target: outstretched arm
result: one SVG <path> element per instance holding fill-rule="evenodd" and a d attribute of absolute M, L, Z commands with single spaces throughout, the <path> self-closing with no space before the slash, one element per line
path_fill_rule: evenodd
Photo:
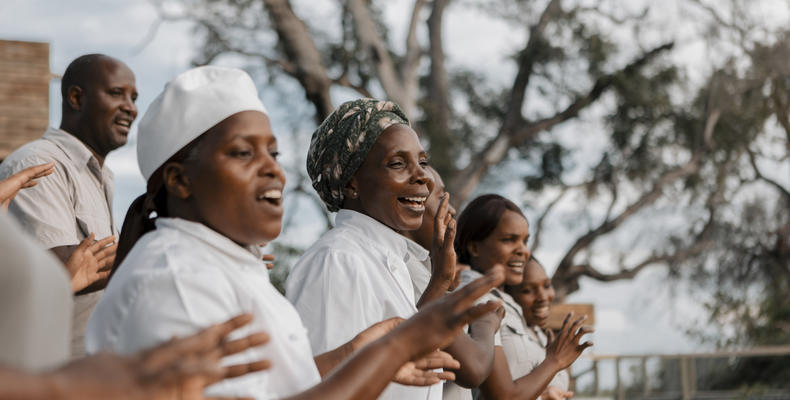
<path fill-rule="evenodd" d="M 437 349 L 447 346 L 461 330 L 463 326 L 500 306 L 499 302 L 474 305 L 474 301 L 504 280 L 504 274 L 498 270 L 477 280 L 469 285 L 426 306 L 411 318 L 403 322 L 386 335 L 364 347 L 328 375 L 322 383 L 298 395 L 289 398 L 290 400 L 321 399 L 333 400 L 346 399 L 374 399 L 381 393 L 403 364 L 411 360 L 416 360 Z"/>
<path fill-rule="evenodd" d="M 36 179 L 49 175 L 54 171 L 54 162 L 50 162 L 44 164 L 36 165 L 22 170 L 4 180 L 0 180 L 0 207 L 2 211 L 7 212 L 10 203 L 16 195 L 22 189 L 27 188 L 37 185 Z"/>
<path fill-rule="evenodd" d="M 106 353 L 101 353 L 75 361 L 51 372 L 39 375 L 30 374 L 0 367 L 0 400 L 26 399 L 31 400 L 45 399 L 68 400 L 116 399 L 125 400 L 151 399 L 156 400 L 188 400 L 221 399 L 216 397 L 206 398 L 203 394 L 205 387 L 223 379 L 235 377 L 269 368 L 268 360 L 224 367 L 220 365 L 222 358 L 265 343 L 269 336 L 260 332 L 240 339 L 228 341 L 228 335 L 233 331 L 249 323 L 253 317 L 249 315 L 241 315 L 223 323 L 212 326 L 194 335 L 181 339 L 174 339 L 152 349 L 127 357 Z"/>

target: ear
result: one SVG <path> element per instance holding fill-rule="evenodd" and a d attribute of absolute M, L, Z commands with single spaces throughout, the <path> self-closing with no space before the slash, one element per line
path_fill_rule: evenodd
<path fill-rule="evenodd" d="M 358 185 L 356 176 L 353 176 L 343 190 L 344 198 L 349 199 L 353 199 L 355 200 L 359 198 Z"/>
<path fill-rule="evenodd" d="M 67 95 L 65 100 L 71 109 L 75 111 L 79 111 L 82 109 L 82 105 L 84 98 L 84 92 L 82 88 L 77 85 L 71 85 L 67 91 Z"/>
<path fill-rule="evenodd" d="M 185 200 L 191 196 L 191 183 L 185 172 L 185 167 L 180 163 L 172 162 L 165 165 L 163 171 L 163 183 L 168 193 L 180 199 Z"/>
<path fill-rule="evenodd" d="M 470 242 L 467 246 L 467 250 L 468 252 L 471 257 L 478 257 L 479 255 L 478 242 L 472 241 L 474 242 Z"/>

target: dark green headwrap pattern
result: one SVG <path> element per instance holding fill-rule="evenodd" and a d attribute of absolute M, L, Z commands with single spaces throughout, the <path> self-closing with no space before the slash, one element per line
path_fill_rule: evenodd
<path fill-rule="evenodd" d="M 362 164 L 381 133 L 393 124 L 409 125 L 409 121 L 398 105 L 393 102 L 365 98 L 343 103 L 328 117 L 321 124 L 313 134 L 307 157 L 307 171 L 312 181 L 312 185 L 322 199 L 329 211 L 339 211 L 344 198 L 343 189 Z"/>

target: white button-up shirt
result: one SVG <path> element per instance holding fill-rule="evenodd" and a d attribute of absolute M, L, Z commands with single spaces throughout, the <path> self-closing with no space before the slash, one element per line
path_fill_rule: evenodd
<path fill-rule="evenodd" d="M 257 247 L 244 248 L 202 224 L 174 218 L 161 218 L 156 221 L 157 229 L 141 237 L 114 275 L 88 324 L 85 347 L 90 354 L 105 349 L 127 354 L 156 345 L 173 337 L 192 334 L 211 324 L 222 322 L 245 311 L 254 315 L 254 321 L 234 334 L 233 339 L 257 331 L 266 331 L 271 337 L 269 344 L 226 359 L 228 365 L 268 358 L 273 366 L 268 370 L 221 382 L 209 388 L 207 394 L 228 396 L 252 396 L 258 399 L 275 399 L 298 393 L 320 382 L 321 378 L 313 359 L 305 329 L 295 309 L 270 283 L 268 272 Z"/>
<path fill-rule="evenodd" d="M 336 226 L 325 234 L 309 249 L 305 252 L 292 269 L 286 283 L 286 295 L 298 311 L 307 328 L 313 351 L 317 354 L 333 349 L 349 341 L 357 334 L 377 322 L 392 317 L 408 318 L 416 312 L 414 290 L 405 260 L 408 256 L 407 239 L 369 216 L 342 208 L 336 216 Z M 425 387 L 412 387 L 391 383 L 379 398 L 396 400 L 407 399 L 442 399 L 441 384 Z"/>

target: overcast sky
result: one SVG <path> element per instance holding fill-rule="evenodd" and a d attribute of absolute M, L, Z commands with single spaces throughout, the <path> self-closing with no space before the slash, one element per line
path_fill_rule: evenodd
<path fill-rule="evenodd" d="M 195 44 L 191 38 L 189 25 L 185 23 L 163 24 L 153 41 L 142 49 L 138 46 L 155 18 L 155 12 L 149 2 L 105 0 L 66 1 L 4 0 L 0 3 L 0 39 L 28 40 L 49 42 L 51 47 L 51 71 L 59 75 L 72 59 L 82 54 L 98 52 L 108 54 L 125 61 L 135 73 L 140 96 L 138 102 L 141 117 L 149 104 L 169 79 L 188 68 Z M 685 336 L 679 329 L 702 316 L 699 306 L 685 296 L 683 288 L 668 288 L 664 271 L 657 269 L 644 272 L 633 281 L 605 284 L 584 280 L 580 291 L 569 299 L 573 302 L 590 302 L 596 305 L 595 353 L 611 353 L 681 352 L 701 349 L 696 343 Z M 518 32 L 514 35 L 511 28 L 500 24 L 486 24 L 472 12 L 458 12 L 446 26 L 449 58 L 456 63 L 475 62 L 485 59 L 507 72 L 511 67 L 506 55 L 524 39 Z M 144 190 L 144 183 L 136 167 L 134 146 L 126 146 L 111 154 L 107 162 L 116 174 L 116 195 L 113 207 L 116 219 L 121 220 L 129 203 Z M 402 0 L 388 3 L 387 18 L 401 20 L 411 2 Z M 59 121 L 59 82 L 53 81 L 51 88 L 51 122 L 56 125 Z M 265 93 L 262 98 L 272 112 L 275 131 L 289 124 L 278 115 L 277 99 L 268 98 Z M 466 29 L 472 24 L 483 25 L 487 38 Z M 310 233 L 318 230 L 318 226 L 299 227 Z M 482 49 L 486 54 L 466 52 L 468 48 Z M 490 40 L 492 36 L 503 40 Z M 136 123 L 131 134 L 136 133 Z"/>

